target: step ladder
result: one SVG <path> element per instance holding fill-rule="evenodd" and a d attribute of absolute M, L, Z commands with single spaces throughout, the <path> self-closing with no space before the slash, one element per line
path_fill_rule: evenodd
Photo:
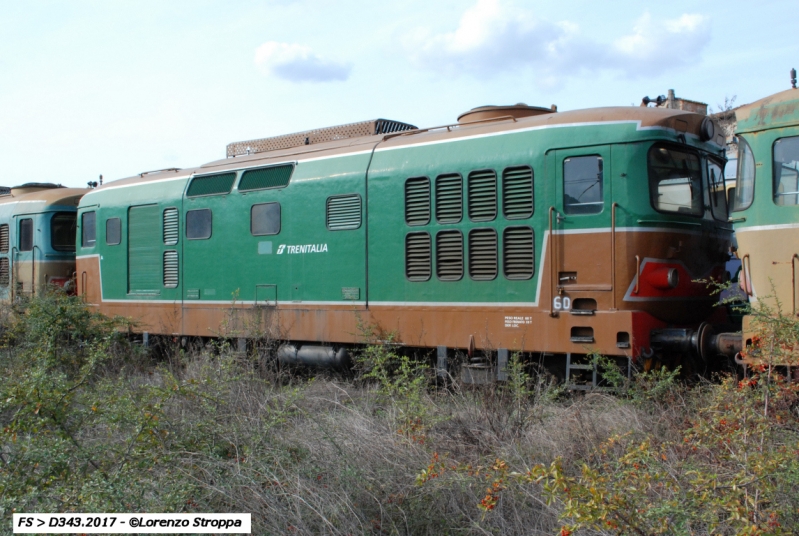
<path fill-rule="evenodd" d="M 566 390 L 583 391 L 597 390 L 602 391 L 611 391 L 612 388 L 598 385 L 599 374 L 596 363 L 576 363 L 572 361 L 572 353 L 566 353 L 566 369 L 565 386 Z M 575 371 L 590 371 L 591 380 L 590 383 L 574 383 Z M 627 379 L 631 379 L 632 369 L 632 360 L 629 356 L 627 359 Z"/>

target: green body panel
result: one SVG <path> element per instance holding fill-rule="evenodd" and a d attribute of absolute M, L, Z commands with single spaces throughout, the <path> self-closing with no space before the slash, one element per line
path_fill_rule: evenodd
<path fill-rule="evenodd" d="M 742 134 L 752 149 L 755 161 L 755 174 L 754 195 L 752 204 L 746 209 L 732 213 L 732 217 L 736 219 L 743 217 L 745 221 L 736 221 L 735 228 L 737 229 L 755 226 L 791 224 L 799 222 L 799 205 L 777 205 L 773 200 L 773 157 L 772 150 L 774 142 L 785 137 L 799 136 L 799 118 L 795 125 L 763 130 Z"/>
<path fill-rule="evenodd" d="M 744 107 L 736 111 L 737 120 L 736 133 L 742 136 L 749 143 L 755 158 L 755 181 L 753 202 L 746 210 L 733 212 L 733 217 L 737 219 L 744 217 L 745 221 L 736 221 L 734 228 L 738 229 L 755 226 L 792 224 L 799 221 L 799 205 L 778 205 L 773 202 L 773 144 L 780 138 L 799 136 L 799 90 L 792 89 L 778 93 Z"/>
<path fill-rule="evenodd" d="M 777 128 L 796 126 L 799 122 L 799 90 L 791 89 L 772 95 L 754 103 L 742 107 L 735 112 L 737 121 L 736 128 L 736 133 L 748 133 Z"/>
<path fill-rule="evenodd" d="M 276 285 L 278 301 L 342 301 L 342 287 L 357 287 L 365 295 L 365 225 L 353 230 L 330 231 L 326 228 L 325 213 L 326 199 L 332 195 L 351 194 L 365 195 L 365 178 L 369 155 L 358 155 L 304 163 L 296 166 L 289 187 L 241 192 L 234 190 L 230 195 L 189 198 L 184 201 L 184 211 L 206 208 L 214 210 L 213 235 L 209 240 L 185 240 L 185 230 L 181 234 L 183 245 L 183 258 L 190 261 L 183 264 L 183 285 L 187 292 L 186 299 L 199 293 L 200 299 L 230 302 L 234 297 L 247 301 L 256 300 L 256 289 L 266 285 Z M 252 205 L 277 201 L 281 206 L 281 230 L 277 235 L 253 236 L 250 231 L 250 213 Z M 305 246 L 306 253 L 297 253 L 295 248 Z"/>
<path fill-rule="evenodd" d="M 601 155 L 604 162 L 604 204 L 600 214 L 570 215 L 556 223 L 556 230 L 610 229 L 612 204 L 617 202 L 616 227 L 669 226 L 717 231 L 720 225 L 708 216 L 699 217 L 659 214 L 650 206 L 646 154 L 654 141 L 665 140 L 720 153 L 720 149 L 689 136 L 688 140 L 677 142 L 677 133 L 664 128 L 639 129 L 634 121 L 499 132 L 468 138 L 390 147 L 390 142 L 378 144 L 376 150 L 304 160 L 299 158 L 287 187 L 241 192 L 236 188 L 243 172 L 240 168 L 231 194 L 185 198 L 188 176 L 174 180 L 160 181 L 96 190 L 83 199 L 80 211 L 98 210 L 98 240 L 95 248 L 79 248 L 79 255 L 98 255 L 101 259 L 103 300 L 146 299 L 222 302 L 264 300 L 349 303 L 380 302 L 529 303 L 535 301 L 551 206 L 563 213 L 562 159 L 571 155 Z M 161 288 L 158 297 L 128 295 L 127 232 L 129 206 L 156 204 L 161 226 L 163 209 L 176 206 L 180 212 L 180 244 L 160 249 L 178 249 L 181 271 L 177 289 Z M 431 280 L 411 283 L 405 276 L 405 237 L 408 232 L 430 231 L 435 255 L 435 233 L 448 229 L 459 229 L 464 235 L 464 275 L 460 281 L 441 281 L 436 278 L 434 261 Z M 535 271 L 531 280 L 508 280 L 502 270 L 502 232 L 513 226 L 531 226 L 535 233 Z M 534 174 L 534 214 L 527 219 L 506 219 L 502 212 L 502 171 L 515 166 L 532 166 Z M 493 281 L 472 281 L 468 269 L 468 232 L 479 228 L 495 228 L 499 237 L 499 273 Z M 498 211 L 495 220 L 484 222 L 470 221 L 466 199 L 469 172 L 490 169 L 497 174 Z M 464 215 L 459 223 L 438 224 L 435 219 L 435 176 L 455 172 L 463 175 Z M 405 223 L 404 184 L 408 178 L 421 176 L 431 178 L 432 216 L 429 225 L 410 226 Z M 326 204 L 328 197 L 352 193 L 362 196 L 363 223 L 358 229 L 333 231 L 326 228 Z M 274 236 L 251 236 L 250 211 L 253 204 L 277 202 L 281 205 L 281 231 Z M 204 208 L 213 210 L 213 234 L 209 240 L 186 240 L 186 211 Z M 123 218 L 123 243 L 118 246 L 105 245 L 105 220 L 111 217 Z"/>

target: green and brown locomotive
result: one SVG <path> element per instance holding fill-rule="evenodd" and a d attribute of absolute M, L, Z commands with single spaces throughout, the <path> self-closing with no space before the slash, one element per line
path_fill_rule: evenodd
<path fill-rule="evenodd" d="M 273 323 L 286 342 L 281 355 L 288 361 L 337 362 L 346 347 L 363 341 L 359 325 L 375 326 L 406 347 L 492 351 L 522 351 L 572 363 L 592 350 L 621 358 L 713 351 L 704 322 L 725 322 L 706 286 L 693 280 L 723 276 L 731 241 L 724 184 L 724 139 L 710 118 L 680 110 L 631 107 L 601 108 L 563 112 L 518 105 L 478 108 L 460 116 L 458 124 L 422 129 L 384 119 L 229 145 L 227 158 L 192 169 L 171 169 L 114 181 L 91 191 L 80 201 L 77 264 L 79 291 L 104 313 L 132 316 L 147 333 L 205 337 L 217 335 L 232 308 Z"/>
<path fill-rule="evenodd" d="M 0 188 L 0 301 L 9 302 L 19 297 L 33 295 L 42 291 L 48 284 L 70 288 L 75 272 L 75 243 L 77 208 L 80 199 L 87 189 L 66 188 L 50 183 L 27 183 L 22 185 L 9 188 Z"/>

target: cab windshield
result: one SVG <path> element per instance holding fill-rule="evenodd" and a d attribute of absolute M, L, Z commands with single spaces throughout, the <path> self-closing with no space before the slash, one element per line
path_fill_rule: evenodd
<path fill-rule="evenodd" d="M 750 207 L 753 201 L 754 194 L 755 172 L 755 164 L 753 152 L 747 141 L 742 136 L 738 136 L 738 171 L 736 181 L 734 201 L 732 211 L 742 211 Z"/>
<path fill-rule="evenodd" d="M 663 144 L 656 144 L 648 151 L 648 168 L 651 204 L 657 211 L 684 215 L 703 216 L 702 177 L 702 166 L 698 154 Z"/>

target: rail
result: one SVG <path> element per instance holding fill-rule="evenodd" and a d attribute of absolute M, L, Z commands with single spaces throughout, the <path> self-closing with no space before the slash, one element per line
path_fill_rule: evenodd
<path fill-rule="evenodd" d="M 792 295 L 793 299 L 793 313 L 795 316 L 797 312 L 796 305 L 796 260 L 799 259 L 799 254 L 794 254 L 791 261 L 792 265 L 792 287 L 793 291 Z"/>
<path fill-rule="evenodd" d="M 637 254 L 635 257 L 636 261 L 636 272 L 635 281 L 634 294 L 638 294 L 639 290 L 640 274 L 640 258 Z"/>
<path fill-rule="evenodd" d="M 10 269 L 11 301 L 13 303 L 15 299 L 16 282 L 15 271 L 17 268 L 17 264 L 15 260 L 18 251 L 16 246 L 12 246 L 10 258 L 10 262 L 11 264 Z"/>
<path fill-rule="evenodd" d="M 35 260 L 35 253 L 38 248 L 40 253 L 40 258 L 43 258 L 41 250 L 37 245 L 33 245 L 31 250 L 32 262 L 32 271 L 31 292 L 31 296 L 35 297 L 36 293 L 36 289 L 35 268 L 36 267 Z"/>
<path fill-rule="evenodd" d="M 615 289 L 616 277 L 616 208 L 618 207 L 618 203 L 614 202 L 612 203 L 611 218 L 611 282 L 612 304 L 612 310 L 616 311 L 616 293 Z"/>
<path fill-rule="evenodd" d="M 750 271 L 750 261 L 749 254 L 745 254 L 742 259 L 741 274 L 743 278 L 743 289 L 747 296 L 753 296 L 752 285 Z"/>
<path fill-rule="evenodd" d="M 557 210 L 552 205 L 549 209 L 549 230 L 550 252 L 550 273 L 551 279 L 550 286 L 552 295 L 550 299 L 553 299 L 556 286 L 556 277 L 555 272 L 556 266 L 555 252 L 556 254 L 552 213 Z M 552 317 L 557 317 L 557 313 L 551 305 L 550 315 Z"/>

